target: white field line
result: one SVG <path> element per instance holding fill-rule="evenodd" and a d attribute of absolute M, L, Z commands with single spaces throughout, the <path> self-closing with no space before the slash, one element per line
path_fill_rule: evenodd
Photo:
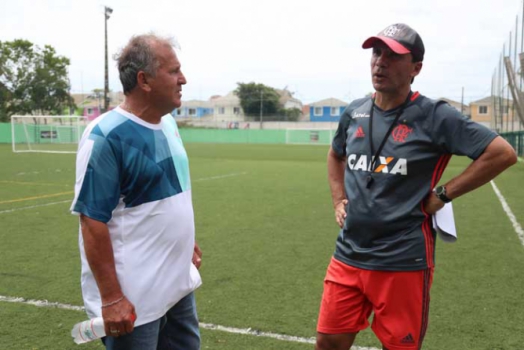
<path fill-rule="evenodd" d="M 307 338 L 259 331 L 249 328 L 245 329 L 235 328 L 211 324 L 205 323 L 200 323 L 201 328 L 209 330 L 214 330 L 237 334 L 247 335 L 270 338 L 286 341 L 311 344 L 315 344 L 315 338 Z M 50 302 L 46 300 L 36 300 L 12 297 L 2 296 L 0 294 L 0 302 L 22 303 L 39 307 L 46 307 L 77 311 L 83 311 L 84 307 L 67 304 L 63 304 L 55 302 Z M 350 350 L 380 350 L 376 348 L 353 346 Z"/>
<path fill-rule="evenodd" d="M 191 181 L 193 182 L 206 181 L 231 177 L 245 175 L 247 174 L 247 172 L 244 172 L 240 173 L 233 173 L 222 175 L 210 177 L 205 178 L 201 178 L 193 180 Z"/>
<path fill-rule="evenodd" d="M 315 344 L 315 337 L 309 338 L 278 334 L 269 332 L 264 332 L 250 329 L 252 328 L 243 329 L 228 327 L 218 325 L 203 323 L 199 323 L 200 327 L 205 329 L 212 330 L 216 330 L 230 333 L 248 335 L 254 336 L 271 338 L 284 341 L 296 342 L 300 343 Z M 351 350 L 378 350 L 380 349 L 366 347 L 352 346 Z"/>
<path fill-rule="evenodd" d="M 55 302 L 50 302 L 46 300 L 36 300 L 21 298 L 2 296 L 0 294 L 0 301 L 15 303 L 20 303 L 32 305 L 40 307 L 58 308 L 61 309 L 79 311 L 83 311 L 84 307 L 80 306 L 76 306 L 67 304 L 63 304 Z"/>
<path fill-rule="evenodd" d="M 509 206 L 496 185 L 494 181 L 490 182 L 498 198 L 501 203 L 503 208 L 507 215 L 513 225 L 513 227 L 518 236 L 520 240 L 522 245 L 524 245 L 524 231 L 520 224 L 518 222 L 510 207 Z"/>
<path fill-rule="evenodd" d="M 36 208 L 41 207 L 54 205 L 68 202 L 72 202 L 72 200 L 63 200 L 65 201 L 54 202 L 43 204 L 31 206 L 17 208 L 0 211 L 0 214 L 8 213 L 21 210 L 33 209 Z"/>
<path fill-rule="evenodd" d="M 200 327 L 206 329 L 210 330 L 214 330 L 237 334 L 248 335 L 271 338 L 281 340 L 294 342 L 311 344 L 315 344 L 315 338 L 307 338 L 294 336 L 284 335 L 268 332 L 264 332 L 256 330 L 250 328 L 244 329 L 223 326 L 205 323 L 199 323 Z"/>

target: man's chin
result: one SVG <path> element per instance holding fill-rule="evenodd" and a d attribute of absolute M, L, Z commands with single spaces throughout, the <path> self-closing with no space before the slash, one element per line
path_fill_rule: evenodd
<path fill-rule="evenodd" d="M 373 87 L 376 92 L 385 93 L 390 91 L 391 89 L 386 86 L 383 84 L 377 83 L 373 83 Z"/>

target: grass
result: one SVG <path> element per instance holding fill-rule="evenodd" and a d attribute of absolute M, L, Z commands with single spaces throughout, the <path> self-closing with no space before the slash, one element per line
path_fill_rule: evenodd
<path fill-rule="evenodd" d="M 188 144 L 198 241 L 204 253 L 201 271 L 204 283 L 197 293 L 197 305 L 201 322 L 304 337 L 314 337 L 325 269 L 333 252 L 338 231 L 333 218 L 326 175 L 326 148 L 321 146 Z M 456 244 L 437 243 L 437 266 L 433 285 L 429 327 L 424 350 L 519 350 L 524 339 L 521 327 L 524 322 L 524 304 L 521 299 L 524 282 L 520 272 L 524 269 L 524 248 L 489 184 L 453 202 L 459 238 Z M 74 179 L 74 154 L 13 154 L 8 145 L 0 145 L 0 262 L 0 295 L 81 305 L 77 218 L 68 213 Z M 87 316 L 80 312 L 0 302 L 0 349 L 76 349 L 69 336 L 71 326 Z M 312 345 L 202 329 L 203 349 L 313 349 Z M 524 164 L 519 163 L 495 181 L 520 223 L 524 224 L 523 188 Z M 453 157 L 444 178 L 455 176 L 468 164 L 467 159 Z M 368 329 L 357 337 L 357 345 L 380 347 L 374 336 Z M 99 344 L 82 345 L 82 349 L 102 349 Z"/>

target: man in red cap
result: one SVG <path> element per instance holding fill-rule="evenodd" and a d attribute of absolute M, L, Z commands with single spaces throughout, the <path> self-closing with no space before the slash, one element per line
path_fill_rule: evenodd
<path fill-rule="evenodd" d="M 429 99 L 411 90 L 411 85 L 421 70 L 425 51 L 422 40 L 418 33 L 405 24 L 394 24 L 364 42 L 362 48 L 372 48 L 371 67 L 372 83 L 376 92 L 373 96 L 353 101 L 343 114 L 328 154 L 328 174 L 336 221 L 341 228 L 334 255 L 327 270 L 317 329 L 316 350 L 349 350 L 358 332 L 369 326 L 368 319 L 373 312 L 372 329 L 386 350 L 420 350 L 428 324 L 429 296 L 434 269 L 435 231 L 431 224 L 433 215 L 446 204 L 488 182 L 517 161 L 513 148 L 494 132 L 466 118 L 446 103 Z M 474 161 L 461 174 L 442 185 L 437 186 L 452 154 L 469 156 Z"/>

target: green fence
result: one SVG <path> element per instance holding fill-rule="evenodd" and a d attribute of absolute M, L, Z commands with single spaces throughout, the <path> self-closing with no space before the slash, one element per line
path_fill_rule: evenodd
<path fill-rule="evenodd" d="M 180 133 L 182 138 L 185 143 L 247 143 L 270 144 L 313 144 L 330 145 L 334 133 L 332 130 L 304 130 L 292 129 L 286 130 L 228 129 L 191 129 L 180 129 Z"/>
<path fill-rule="evenodd" d="M 513 146 L 517 153 L 519 157 L 524 157 L 524 131 L 519 131 L 515 132 L 510 132 L 502 133 L 501 136 L 503 137 Z"/>
<path fill-rule="evenodd" d="M 331 130 L 280 130 L 236 129 L 214 129 L 192 128 L 180 128 L 180 133 L 182 138 L 185 143 L 243 143 L 266 144 L 315 144 L 330 145 L 334 132 Z M 15 127 L 15 139 L 17 144 L 29 143 L 32 145 L 44 145 L 52 143 L 72 143 L 76 142 L 76 137 L 83 132 L 83 126 L 80 129 L 68 127 L 60 128 L 61 127 L 43 125 L 17 124 Z M 0 143 L 11 143 L 12 139 L 11 124 L 5 123 L 0 123 Z"/>
<path fill-rule="evenodd" d="M 184 143 L 259 143 L 257 144 L 265 143 L 270 144 L 281 143 L 285 143 L 286 130 L 257 130 L 235 129 L 206 129 L 188 128 L 179 130 Z"/>
<path fill-rule="evenodd" d="M 85 126 L 76 125 L 38 124 L 22 123 L 24 124 L 15 124 L 13 130 L 11 124 L 0 124 L 0 143 L 11 143 L 14 131 L 15 146 L 14 149 L 21 152 L 26 151 L 57 152 L 66 152 L 71 153 L 76 152 L 79 139 Z"/>
<path fill-rule="evenodd" d="M 235 129 L 209 129 L 185 128 L 180 130 L 181 138 L 187 143 L 241 143 L 274 144 L 318 144 L 329 145 L 332 139 L 334 131 L 330 130 L 279 130 Z M 77 134 L 78 130 L 70 128 L 52 128 L 42 125 L 31 128 L 16 125 L 15 132 L 15 139 L 23 143 L 27 142 L 44 145 L 50 143 L 72 143 L 76 142 Z M 501 134 L 514 148 L 520 157 L 524 157 L 524 131 L 518 131 L 516 132 L 509 132 Z M 11 124 L 7 123 L 0 123 L 0 143 L 12 143 L 12 137 Z M 80 134 L 84 130 L 79 130 Z"/>
<path fill-rule="evenodd" d="M 47 143 L 77 143 L 79 138 L 78 136 L 83 132 L 84 127 L 54 125 L 36 124 L 16 124 L 14 129 L 15 139 L 20 143 L 30 143 L 34 144 Z M 12 128 L 11 124 L 5 123 L 0 123 L 0 143 L 12 143 Z"/>
<path fill-rule="evenodd" d="M 0 123 L 0 143 L 10 143 L 12 142 L 11 135 L 11 125 L 7 123 Z"/>

